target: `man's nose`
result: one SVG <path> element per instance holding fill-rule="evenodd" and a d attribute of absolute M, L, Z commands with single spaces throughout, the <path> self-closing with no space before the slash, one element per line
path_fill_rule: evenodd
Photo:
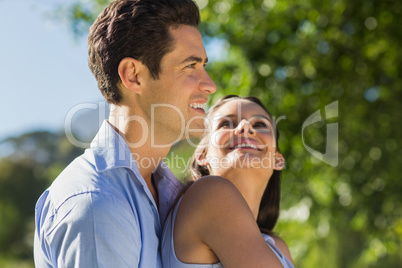
<path fill-rule="evenodd" d="M 211 94 L 215 92 L 216 92 L 216 86 L 214 82 L 205 69 L 204 72 L 202 80 L 200 84 L 200 89 L 203 91 L 209 93 L 207 94 Z"/>

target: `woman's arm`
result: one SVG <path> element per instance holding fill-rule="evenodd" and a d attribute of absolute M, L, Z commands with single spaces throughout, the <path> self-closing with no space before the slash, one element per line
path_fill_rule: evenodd
<path fill-rule="evenodd" d="M 185 193 L 178 209 L 174 231 L 174 238 L 176 255 L 180 261 L 188 263 L 209 263 L 217 257 L 222 263 L 225 268 L 246 267 L 282 267 L 280 262 L 264 240 L 262 236 L 251 211 L 243 197 L 234 185 L 229 181 L 221 177 L 213 176 L 209 176 L 199 180 Z"/>

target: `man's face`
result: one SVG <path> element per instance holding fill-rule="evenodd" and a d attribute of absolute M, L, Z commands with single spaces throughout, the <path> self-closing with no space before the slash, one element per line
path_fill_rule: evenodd
<path fill-rule="evenodd" d="M 161 61 L 161 71 L 157 80 L 149 79 L 146 89 L 143 93 L 143 100 L 145 105 L 141 104 L 142 108 L 149 111 L 145 113 L 150 115 L 151 124 L 154 124 L 154 129 L 160 133 L 153 133 L 156 137 L 161 134 L 168 139 L 182 139 L 201 135 L 204 128 L 203 120 L 205 112 L 202 106 L 207 102 L 208 95 L 216 91 L 216 86 L 206 71 L 205 66 L 207 62 L 207 56 L 203 44 L 201 35 L 197 28 L 189 26 L 180 26 L 179 28 L 170 30 L 174 40 L 174 49 L 163 57 Z M 185 132 L 192 129 L 198 129 L 199 132 L 189 132 Z"/>

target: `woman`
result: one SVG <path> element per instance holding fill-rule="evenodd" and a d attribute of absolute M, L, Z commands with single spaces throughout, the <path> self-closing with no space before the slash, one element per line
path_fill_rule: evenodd
<path fill-rule="evenodd" d="M 164 267 L 277 267 L 293 267 L 289 251 L 285 243 L 279 238 L 271 235 L 279 214 L 279 199 L 280 171 L 285 163 L 277 145 L 278 134 L 271 116 L 260 101 L 254 97 L 241 97 L 234 95 L 229 95 L 218 101 L 208 112 L 206 116 L 208 127 L 193 157 L 192 174 L 195 179 L 203 177 L 191 185 L 172 210 L 165 224 L 162 241 L 162 259 Z"/>

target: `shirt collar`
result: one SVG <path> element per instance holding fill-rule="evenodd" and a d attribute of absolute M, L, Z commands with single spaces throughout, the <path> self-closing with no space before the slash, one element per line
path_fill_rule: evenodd
<path fill-rule="evenodd" d="M 133 170 L 138 170 L 130 150 L 127 145 L 125 141 L 113 128 L 105 119 L 98 133 L 92 141 L 90 146 L 94 153 L 95 165 L 98 172 L 102 172 L 106 170 L 114 168 L 123 167 L 129 168 Z"/>
<path fill-rule="evenodd" d="M 99 173 L 113 168 L 123 167 L 131 169 L 138 178 L 142 178 L 139 171 L 131 152 L 122 136 L 118 134 L 110 124 L 105 119 L 98 133 L 92 141 L 90 146 L 93 151 L 96 169 Z M 180 183 L 168 167 L 164 161 L 162 161 L 154 172 L 154 182 L 158 191 L 159 201 L 159 211 L 161 224 L 163 225 L 176 197 L 181 191 L 183 187 L 182 183 Z M 141 183 L 145 184 L 142 179 Z"/>
<path fill-rule="evenodd" d="M 171 207 L 176 199 L 177 195 L 180 193 L 183 188 L 183 184 L 179 182 L 175 176 L 168 167 L 164 161 L 162 161 L 154 172 L 154 181 L 158 192 L 159 200 L 159 210 L 160 220 L 163 227 L 164 224 Z"/>

